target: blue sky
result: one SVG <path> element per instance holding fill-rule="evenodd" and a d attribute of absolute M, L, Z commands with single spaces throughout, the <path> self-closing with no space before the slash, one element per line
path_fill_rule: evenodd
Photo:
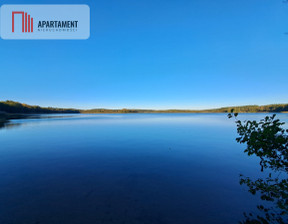
<path fill-rule="evenodd" d="M 23 1 L 2 0 L 1 4 L 89 4 L 91 11 L 91 35 L 89 40 L 58 41 L 36 40 L 16 41 L 0 40 L 0 100 L 12 100 L 45 106 L 88 108 L 189 108 L 194 109 L 253 104 L 288 103 L 287 85 L 288 81 L 288 35 L 283 34 L 288 31 L 288 5 L 279 0 L 147 0 L 132 0 L 54 1 Z"/>

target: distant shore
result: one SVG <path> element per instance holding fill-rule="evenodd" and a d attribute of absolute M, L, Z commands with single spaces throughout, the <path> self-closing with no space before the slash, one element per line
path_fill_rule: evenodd
<path fill-rule="evenodd" d="M 288 113 L 288 104 L 275 104 L 259 106 L 257 105 L 237 106 L 231 107 L 225 107 L 213 109 L 197 110 L 170 109 L 166 110 L 140 109 L 108 109 L 102 108 L 83 110 L 84 109 L 62 108 L 46 107 L 34 106 L 13 101 L 0 101 L 0 121 L 3 122 L 6 120 L 24 118 L 29 115 L 42 114 L 116 114 L 139 113 L 230 113 L 232 109 L 238 113 Z"/>

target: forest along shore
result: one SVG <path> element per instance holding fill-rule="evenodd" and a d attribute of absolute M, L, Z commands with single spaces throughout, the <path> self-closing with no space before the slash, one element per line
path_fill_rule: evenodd
<path fill-rule="evenodd" d="M 15 119 L 23 117 L 27 114 L 72 114 L 89 113 L 93 114 L 102 113 L 117 113 L 121 114 L 126 113 L 230 113 L 232 110 L 236 113 L 279 113 L 288 112 L 288 104 L 281 104 L 261 105 L 263 106 L 256 105 L 238 106 L 217 108 L 213 109 L 194 110 L 172 109 L 164 110 L 142 109 L 110 109 L 100 108 L 84 110 L 81 109 L 67 108 L 41 107 L 36 105 L 30 105 L 8 100 L 9 101 L 0 101 L 0 120 Z"/>

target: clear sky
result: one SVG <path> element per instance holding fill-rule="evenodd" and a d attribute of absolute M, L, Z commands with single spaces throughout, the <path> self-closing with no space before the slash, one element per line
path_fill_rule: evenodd
<path fill-rule="evenodd" d="M 287 85 L 288 81 L 288 35 L 283 34 L 288 31 L 288 5 L 279 0 L 138 0 L 59 0 L 42 1 L 28 0 L 1 0 L 1 4 L 89 4 L 91 11 L 91 35 L 89 40 L 58 41 L 36 40 L 16 41 L 0 40 L 0 101 L 9 99 L 26 103 L 48 106 L 87 108 L 189 108 L 194 109 L 253 104 L 288 103 Z"/>

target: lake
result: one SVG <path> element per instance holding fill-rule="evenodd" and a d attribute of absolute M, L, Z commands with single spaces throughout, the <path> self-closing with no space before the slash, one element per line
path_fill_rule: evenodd
<path fill-rule="evenodd" d="M 0 130 L 0 224 L 154 224 L 188 224 L 192 223 L 231 224 L 243 220 L 243 212 L 258 212 L 256 207 L 260 202 L 259 196 L 248 193 L 246 186 L 239 186 L 239 174 L 254 177 L 261 176 L 258 158 L 250 157 L 243 153 L 244 145 L 239 145 L 235 140 L 237 135 L 235 121 L 227 118 L 227 114 L 105 114 L 89 115 L 43 115 L 41 119 L 25 119 L 13 121 Z M 239 119 L 262 119 L 267 114 L 240 114 Z M 276 116 L 287 123 L 288 114 L 279 114 Z"/>

